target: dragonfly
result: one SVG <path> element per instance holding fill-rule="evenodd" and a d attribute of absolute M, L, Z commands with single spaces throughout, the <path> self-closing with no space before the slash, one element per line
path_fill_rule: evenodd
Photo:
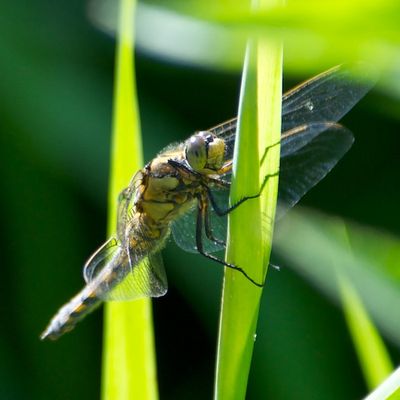
<path fill-rule="evenodd" d="M 54 340 L 75 327 L 77 323 L 104 301 L 117 300 L 129 300 L 147 297 L 161 297 L 167 292 L 167 280 L 160 252 L 171 234 L 178 245 L 185 251 L 198 253 L 243 274 L 251 283 L 261 287 L 263 283 L 254 281 L 240 266 L 227 263 L 214 254 L 225 248 L 227 215 L 245 201 L 259 196 L 262 190 L 251 196 L 244 197 L 234 205 L 228 206 L 234 149 L 238 120 L 235 118 L 204 131 L 198 131 L 183 142 L 168 146 L 134 175 L 129 184 L 119 195 L 116 233 L 101 246 L 86 262 L 83 272 L 86 286 L 58 311 L 42 334 L 40 338 Z M 337 66 L 301 84 L 282 96 L 282 125 L 278 199 L 279 217 L 292 207 L 335 166 L 353 143 L 353 133 L 337 123 L 370 89 L 373 84 L 363 77 L 354 75 L 352 66 Z"/>

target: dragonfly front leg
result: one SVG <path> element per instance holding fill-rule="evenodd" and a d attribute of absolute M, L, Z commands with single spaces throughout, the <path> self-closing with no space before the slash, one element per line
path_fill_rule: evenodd
<path fill-rule="evenodd" d="M 273 177 L 278 176 L 279 172 L 278 170 L 276 173 L 266 175 L 259 190 L 255 195 L 245 196 L 231 206 L 225 209 L 221 208 L 216 201 L 211 190 L 207 186 L 207 194 L 211 204 L 216 214 L 221 217 L 227 215 L 238 207 L 246 201 L 252 199 L 259 198 L 262 193 L 265 186 L 269 178 Z"/>
<path fill-rule="evenodd" d="M 267 156 L 269 150 L 274 147 L 280 144 L 280 141 L 279 141 L 276 143 L 266 147 L 264 151 L 264 153 L 261 159 L 260 164 L 261 166 L 264 163 L 265 159 Z"/>
<path fill-rule="evenodd" d="M 254 280 L 241 268 L 233 264 L 228 263 L 206 252 L 203 247 L 202 237 L 203 223 L 205 223 L 206 214 L 207 206 L 206 207 L 207 200 L 199 196 L 198 199 L 198 209 L 196 225 L 196 244 L 198 252 L 205 257 L 209 259 L 227 267 L 235 270 L 241 273 L 251 282 L 258 287 L 264 287 L 265 281 L 263 283 L 259 283 Z"/>
<path fill-rule="evenodd" d="M 262 184 L 257 194 L 244 197 L 231 206 L 225 209 L 221 208 L 216 202 L 210 189 L 207 186 L 207 191 L 209 199 L 215 211 L 218 216 L 224 216 L 228 214 L 243 203 L 248 200 L 258 198 L 261 194 L 269 178 L 278 175 L 278 171 L 277 173 L 266 175 L 263 180 Z M 216 186 L 225 187 L 230 187 L 230 182 L 225 181 L 221 179 L 210 179 Z M 274 147 L 280 143 L 280 141 L 267 147 L 266 147 L 263 155 L 261 159 L 260 164 L 261 165 L 263 164 L 267 156 L 269 150 Z M 229 161 L 221 168 L 220 173 L 227 173 L 231 171 L 232 167 L 232 161 Z"/>

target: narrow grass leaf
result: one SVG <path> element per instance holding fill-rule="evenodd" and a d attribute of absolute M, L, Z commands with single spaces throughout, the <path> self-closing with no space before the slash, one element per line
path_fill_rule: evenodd
<path fill-rule="evenodd" d="M 399 268 L 400 239 L 390 235 L 375 231 L 369 228 L 346 222 L 351 248 L 349 253 L 348 244 L 344 244 L 342 239 L 338 239 L 338 224 L 342 226 L 343 222 L 332 217 L 296 207 L 278 224 L 274 238 L 274 248 L 281 258 L 281 267 L 290 266 L 311 282 L 321 291 L 339 304 L 342 300 L 336 283 L 338 272 L 349 281 L 382 333 L 394 343 L 398 345 L 400 341 L 399 333 L 400 325 L 398 314 L 400 307 L 400 281 L 398 272 Z"/>
<path fill-rule="evenodd" d="M 279 43 L 262 43 L 250 40 L 247 47 L 240 94 L 238 134 L 235 144 L 235 154 L 231 192 L 231 205 L 235 203 L 245 196 L 257 194 L 265 177 L 269 174 L 273 175 L 268 180 L 261 197 L 246 201 L 229 215 L 228 241 L 226 258 L 227 262 L 239 266 L 257 283 L 264 283 L 271 248 L 273 225 L 277 194 L 279 160 L 280 120 L 282 73 L 282 49 Z M 256 334 L 259 307 L 262 290 L 238 271 L 226 267 L 220 321 L 216 374 L 215 399 L 241 399 L 245 398 L 252 355 Z M 261 165 L 266 148 L 269 149 Z"/>
<path fill-rule="evenodd" d="M 348 327 L 352 338 L 367 385 L 371 389 L 376 387 L 393 371 L 393 367 L 388 352 L 382 339 L 377 329 L 369 316 L 357 291 L 343 269 L 339 267 L 337 274 L 339 288 L 339 292 Z M 346 226 L 338 221 L 336 227 L 338 240 L 343 242 L 343 246 L 348 249 L 350 256 L 352 251 L 347 231 Z M 333 253 L 332 258 L 336 264 L 337 259 Z"/>
<path fill-rule="evenodd" d="M 339 275 L 339 283 L 343 308 L 350 333 L 356 350 L 366 383 L 370 389 L 374 389 L 394 370 L 388 353 L 384 343 L 377 329 L 374 325 L 367 312 L 360 297 L 349 280 L 345 276 Z"/>
<path fill-rule="evenodd" d="M 111 302 L 105 304 L 105 321 L 104 336 L 102 398 L 106 400 L 157 399 L 157 389 L 152 319 L 151 302 L 147 299 L 130 302 Z M 109 197 L 109 216 L 108 231 L 109 235 L 114 234 L 116 227 L 117 201 L 119 192 L 127 186 L 133 173 L 142 166 L 142 150 L 134 71 L 134 35 L 133 16 L 137 1 L 131 0 L 120 0 L 119 22 L 116 57 L 112 143 L 110 184 Z"/>

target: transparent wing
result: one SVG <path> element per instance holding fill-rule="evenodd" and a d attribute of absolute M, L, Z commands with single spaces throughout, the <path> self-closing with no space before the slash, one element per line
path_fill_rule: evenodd
<path fill-rule="evenodd" d="M 282 133 L 297 127 L 309 124 L 339 121 L 374 85 L 376 78 L 370 68 L 362 64 L 344 65 L 335 67 L 299 85 L 283 95 L 282 102 Z M 236 135 L 237 117 L 207 130 L 212 132 L 225 140 L 226 144 L 225 161 L 233 158 L 234 143 Z"/>
<path fill-rule="evenodd" d="M 173 237 L 178 246 L 184 250 L 193 253 L 197 253 L 196 238 L 196 227 L 197 209 L 197 205 L 194 203 L 190 210 L 175 220 L 172 224 L 171 228 Z"/>
<path fill-rule="evenodd" d="M 111 237 L 99 248 L 96 251 L 87 261 L 83 269 L 83 276 L 86 283 L 92 282 L 106 266 L 111 264 L 111 260 L 115 257 L 120 247 L 117 240 L 113 237 Z"/>
<path fill-rule="evenodd" d="M 279 181 L 278 204 L 278 211 L 277 218 L 280 218 L 294 205 L 333 168 L 351 146 L 353 140 L 353 136 L 350 131 L 338 124 L 332 123 L 316 123 L 297 127 L 282 135 L 281 144 L 281 159 Z M 189 212 L 173 223 L 172 230 L 174 239 L 179 246 L 186 251 L 197 252 L 196 241 L 196 223 L 197 209 L 194 205 Z M 226 237 L 227 218 L 218 216 L 214 211 L 210 209 L 210 221 L 214 236 L 219 239 L 225 241 Z M 228 208 L 229 190 L 214 190 L 213 194 L 221 208 Z M 210 253 L 222 250 L 224 246 L 212 242 L 203 234 L 204 249 Z M 223 178 L 229 180 L 229 176 Z"/>
<path fill-rule="evenodd" d="M 197 208 L 197 204 L 194 203 L 191 209 L 172 223 L 172 232 L 175 242 L 185 251 L 193 253 L 197 253 L 196 236 Z M 225 242 L 226 236 L 227 220 L 227 216 L 219 217 L 212 208 L 209 208 L 209 219 L 212 231 L 214 237 Z M 206 252 L 211 253 L 222 250 L 226 247 L 218 243 L 214 242 L 208 239 L 203 228 L 202 237 L 203 247 Z M 229 199 L 229 190 L 214 190 L 213 195 L 217 202 L 221 207 L 223 209 L 227 207 Z"/>
<path fill-rule="evenodd" d="M 143 176 L 142 172 L 139 170 L 132 178 L 129 184 L 125 189 L 120 192 L 118 200 L 117 219 L 117 237 L 121 242 L 125 242 L 126 236 L 126 229 L 128 222 L 131 210 L 133 206 L 134 197 L 137 190 L 141 183 Z"/>
<path fill-rule="evenodd" d="M 83 273 L 86 282 L 95 286 L 97 295 L 104 300 L 131 300 L 146 297 L 158 297 L 164 295 L 167 290 L 167 280 L 160 252 L 148 253 L 143 252 L 140 254 L 132 249 L 129 250 L 130 254 L 129 257 L 126 247 L 121 242 L 114 238 L 111 238 L 97 250 L 85 265 Z"/>
<path fill-rule="evenodd" d="M 148 297 L 159 297 L 165 295 L 168 288 L 167 279 L 160 251 L 153 254 L 150 254 L 132 268 L 132 269 L 123 280 L 110 290 L 104 292 L 103 300 L 131 300 Z"/>
<path fill-rule="evenodd" d="M 285 132 L 297 126 L 311 123 L 332 122 L 337 122 L 369 91 L 374 84 L 375 80 L 370 69 L 367 69 L 365 65 L 359 64 L 352 65 L 337 66 L 303 83 L 284 94 L 282 101 L 282 131 Z"/>
<path fill-rule="evenodd" d="M 278 218 L 280 218 L 286 211 L 292 207 L 334 167 L 352 145 L 354 139 L 352 133 L 341 125 L 332 123 L 317 123 L 302 126 L 293 129 L 282 136 L 282 144 L 281 161 L 279 178 L 278 201 Z"/>

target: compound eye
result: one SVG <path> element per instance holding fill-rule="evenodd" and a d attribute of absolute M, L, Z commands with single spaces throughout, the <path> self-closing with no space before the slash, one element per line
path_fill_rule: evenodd
<path fill-rule="evenodd" d="M 202 170 L 206 166 L 207 160 L 207 144 L 205 138 L 201 135 L 195 135 L 188 140 L 186 146 L 186 157 L 187 161 L 194 171 L 198 171 Z"/>

